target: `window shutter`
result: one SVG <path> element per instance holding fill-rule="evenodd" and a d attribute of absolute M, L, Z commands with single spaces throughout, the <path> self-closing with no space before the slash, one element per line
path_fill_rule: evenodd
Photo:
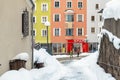
<path fill-rule="evenodd" d="M 29 11 L 28 13 L 27 8 L 24 12 L 23 10 L 22 17 L 22 31 L 23 37 L 25 37 L 29 35 Z"/>

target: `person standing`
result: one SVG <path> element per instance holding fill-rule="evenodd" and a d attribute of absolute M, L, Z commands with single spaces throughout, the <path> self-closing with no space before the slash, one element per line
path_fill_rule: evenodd
<path fill-rule="evenodd" d="M 79 57 L 80 51 L 80 47 L 78 47 L 77 50 L 77 57 Z"/>

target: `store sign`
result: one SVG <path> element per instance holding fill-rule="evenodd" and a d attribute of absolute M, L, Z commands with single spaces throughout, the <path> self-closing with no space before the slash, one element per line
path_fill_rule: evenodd
<path fill-rule="evenodd" d="M 74 40 L 75 43 L 81 43 L 85 41 L 83 40 L 77 39 L 79 40 Z"/>

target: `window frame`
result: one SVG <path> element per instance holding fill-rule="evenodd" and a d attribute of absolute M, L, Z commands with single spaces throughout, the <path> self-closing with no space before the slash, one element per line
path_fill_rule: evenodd
<path fill-rule="evenodd" d="M 41 3 L 41 11 L 45 12 L 48 11 L 48 3 Z M 44 5 L 46 5 L 46 9 L 44 11 L 43 6 Z"/>
<path fill-rule="evenodd" d="M 32 33 L 34 38 L 36 35 L 36 29 L 35 30 L 34 28 Z"/>
<path fill-rule="evenodd" d="M 77 7 L 80 9 L 82 9 L 83 8 L 83 1 L 78 1 L 78 3 Z M 81 5 L 82 5 L 80 8 L 79 6 L 79 2 L 82 3 Z"/>
<path fill-rule="evenodd" d="M 36 16 L 33 16 L 32 21 L 34 23 L 36 23 Z"/>
<path fill-rule="evenodd" d="M 91 27 L 91 33 L 95 33 L 95 27 Z M 94 30 L 93 31 L 93 29 L 94 29 Z"/>
<path fill-rule="evenodd" d="M 99 4 L 95 4 L 95 9 L 98 10 L 99 10 Z"/>
<path fill-rule="evenodd" d="M 66 1 L 66 8 L 72 8 L 72 1 Z"/>
<path fill-rule="evenodd" d="M 48 16 L 41 16 L 41 23 L 46 23 L 44 22 L 48 21 Z M 46 21 L 43 20 L 43 17 L 46 17 Z"/>
<path fill-rule="evenodd" d="M 77 14 L 77 22 L 83 22 L 84 20 L 84 14 Z M 83 16 L 82 17 L 82 19 L 83 20 L 79 21 L 79 15 Z"/>
<path fill-rule="evenodd" d="M 61 34 L 61 29 L 59 28 L 55 28 L 54 28 L 53 33 L 54 31 L 53 35 L 56 36 L 60 36 Z M 58 29 L 58 33 L 57 35 L 56 31 Z"/>
<path fill-rule="evenodd" d="M 84 34 L 84 28 L 81 27 L 81 28 L 77 28 L 77 32 L 76 35 L 79 36 L 83 36 Z M 83 30 L 81 32 L 81 34 L 78 33 L 79 29 Z"/>
<path fill-rule="evenodd" d="M 73 28 L 66 28 L 66 36 L 73 36 Z M 67 31 L 70 30 L 72 31 Z"/>
<path fill-rule="evenodd" d="M 91 16 L 91 21 L 95 21 L 95 16 Z"/>
<path fill-rule="evenodd" d="M 54 6 L 55 8 L 60 8 L 60 1 L 55 0 L 54 2 Z M 56 6 L 56 2 L 59 2 L 59 6 L 57 7 Z"/>
<path fill-rule="evenodd" d="M 55 15 L 54 13 L 53 20 L 55 22 L 60 22 L 61 20 L 61 15 L 56 13 Z M 58 18 L 60 19 L 56 21 L 56 15 L 60 16 Z"/>
<path fill-rule="evenodd" d="M 47 37 L 47 30 L 46 29 L 42 29 L 41 32 L 41 36 L 43 37 Z M 46 32 L 45 33 L 45 31 L 46 31 Z"/>
<path fill-rule="evenodd" d="M 65 17 L 65 21 L 68 22 L 74 22 L 74 14 L 66 14 Z M 71 16 L 71 17 L 70 18 L 70 16 Z"/>

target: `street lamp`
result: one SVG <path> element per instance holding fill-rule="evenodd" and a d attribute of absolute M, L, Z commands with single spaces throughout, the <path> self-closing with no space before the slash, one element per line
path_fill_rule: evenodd
<path fill-rule="evenodd" d="M 48 27 L 50 26 L 50 22 L 46 21 L 44 25 L 46 26 L 47 32 L 47 49 L 49 52 L 49 48 L 48 39 Z"/>

